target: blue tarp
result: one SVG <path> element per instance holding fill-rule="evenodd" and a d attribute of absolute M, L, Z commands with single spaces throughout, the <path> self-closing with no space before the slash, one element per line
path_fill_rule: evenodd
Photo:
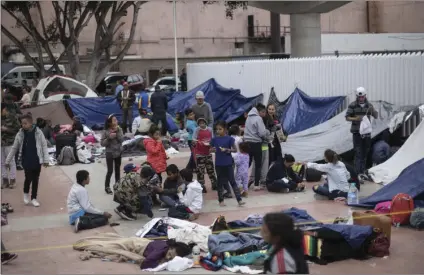
<path fill-rule="evenodd" d="M 342 104 L 346 96 L 328 97 L 311 97 L 296 87 L 296 90 L 291 94 L 281 116 L 280 121 L 282 121 L 284 130 L 289 134 L 293 134 L 310 128 L 326 121 L 335 115 L 336 115 L 338 109 Z"/>
<path fill-rule="evenodd" d="M 203 91 L 205 95 L 205 101 L 211 105 L 215 121 L 219 120 L 223 120 L 227 122 L 231 122 L 244 114 L 245 111 L 263 100 L 263 96 L 262 94 L 255 97 L 245 98 L 238 89 L 225 88 L 220 85 L 212 78 L 187 92 L 175 92 L 168 105 L 168 112 L 173 115 L 178 112 L 182 112 L 191 107 L 195 102 L 195 95 L 197 91 Z"/>
<path fill-rule="evenodd" d="M 415 200 L 424 200 L 424 158 L 412 164 L 403 170 L 399 176 L 395 180 L 388 184 L 383 187 L 373 194 L 366 198 L 361 199 L 358 206 L 369 207 L 373 207 L 380 202 L 391 201 L 394 196 L 400 193 L 408 194 Z"/>
<path fill-rule="evenodd" d="M 116 115 L 118 121 L 122 122 L 122 112 L 119 106 L 118 102 L 114 96 L 107 96 L 109 97 L 87 98 L 82 98 L 68 99 L 67 102 L 71 109 L 73 114 L 83 119 L 83 120 L 87 126 L 92 127 L 95 125 L 103 126 L 106 119 L 112 113 Z M 170 115 L 168 115 L 168 123 L 169 131 L 178 131 L 177 127 L 175 123 Z M 139 115 L 138 111 L 138 107 L 135 103 L 133 106 L 133 119 Z"/>

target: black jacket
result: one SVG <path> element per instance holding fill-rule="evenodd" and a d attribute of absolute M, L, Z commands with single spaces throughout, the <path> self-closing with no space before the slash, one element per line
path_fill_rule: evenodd
<path fill-rule="evenodd" d="M 297 183 L 299 183 L 303 181 L 292 169 L 291 167 L 287 168 L 284 165 L 284 159 L 280 159 L 280 160 L 275 161 L 270 167 L 266 177 L 266 183 L 267 185 L 271 185 L 273 184 L 275 180 L 279 180 L 285 177 Z"/>
<path fill-rule="evenodd" d="M 168 108 L 168 100 L 166 95 L 165 92 L 159 91 L 154 91 L 150 98 L 151 111 L 152 111 L 154 115 L 159 115 L 163 116 L 167 114 L 166 113 Z"/>
<path fill-rule="evenodd" d="M 164 181 L 163 190 L 163 191 L 161 194 L 169 196 L 173 196 L 178 194 L 178 187 L 182 184 L 182 180 L 180 176 L 177 180 L 171 180 L 168 178 Z"/>

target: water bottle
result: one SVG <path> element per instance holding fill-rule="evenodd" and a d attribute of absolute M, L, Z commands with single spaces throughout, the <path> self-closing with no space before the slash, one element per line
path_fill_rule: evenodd
<path fill-rule="evenodd" d="M 358 190 L 355 183 L 352 183 L 349 189 L 348 194 L 348 205 L 352 205 L 359 204 L 358 191 Z"/>
<path fill-rule="evenodd" d="M 200 250 L 199 245 L 198 247 L 197 245 L 193 247 L 192 252 L 193 261 L 194 265 L 199 265 L 200 263 Z"/>

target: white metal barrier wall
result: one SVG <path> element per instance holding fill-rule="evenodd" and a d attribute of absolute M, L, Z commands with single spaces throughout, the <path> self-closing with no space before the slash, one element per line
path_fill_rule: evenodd
<path fill-rule="evenodd" d="M 191 89 L 213 77 L 221 85 L 228 88 L 236 88 L 241 90 L 242 94 L 249 97 L 264 93 L 264 102 L 267 102 L 271 88 L 274 87 L 277 96 L 280 101 L 285 100 L 297 87 L 309 95 L 314 97 L 348 95 L 353 100 L 354 90 L 361 85 L 367 89 L 369 100 L 383 100 L 398 105 L 416 105 L 424 102 L 424 54 L 415 53 L 413 54 L 369 55 L 309 58 L 273 60 L 258 60 L 200 63 L 192 63 L 187 65 L 188 83 L 188 88 Z"/>

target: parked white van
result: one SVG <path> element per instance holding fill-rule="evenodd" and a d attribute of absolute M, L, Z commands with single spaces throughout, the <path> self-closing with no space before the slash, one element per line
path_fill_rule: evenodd
<path fill-rule="evenodd" d="M 31 85 L 32 80 L 35 79 L 39 79 L 39 73 L 35 68 L 34 66 L 17 66 L 9 71 L 9 72 L 2 77 L 1 81 L 16 86 L 21 86 L 23 80 L 26 80 L 28 85 Z M 58 65 L 60 71 L 58 72 L 57 73 L 54 69 L 52 73 L 63 74 L 65 74 L 65 69 L 64 65 Z M 52 65 L 46 65 L 44 66 L 45 70 L 46 70 L 50 69 Z"/>

